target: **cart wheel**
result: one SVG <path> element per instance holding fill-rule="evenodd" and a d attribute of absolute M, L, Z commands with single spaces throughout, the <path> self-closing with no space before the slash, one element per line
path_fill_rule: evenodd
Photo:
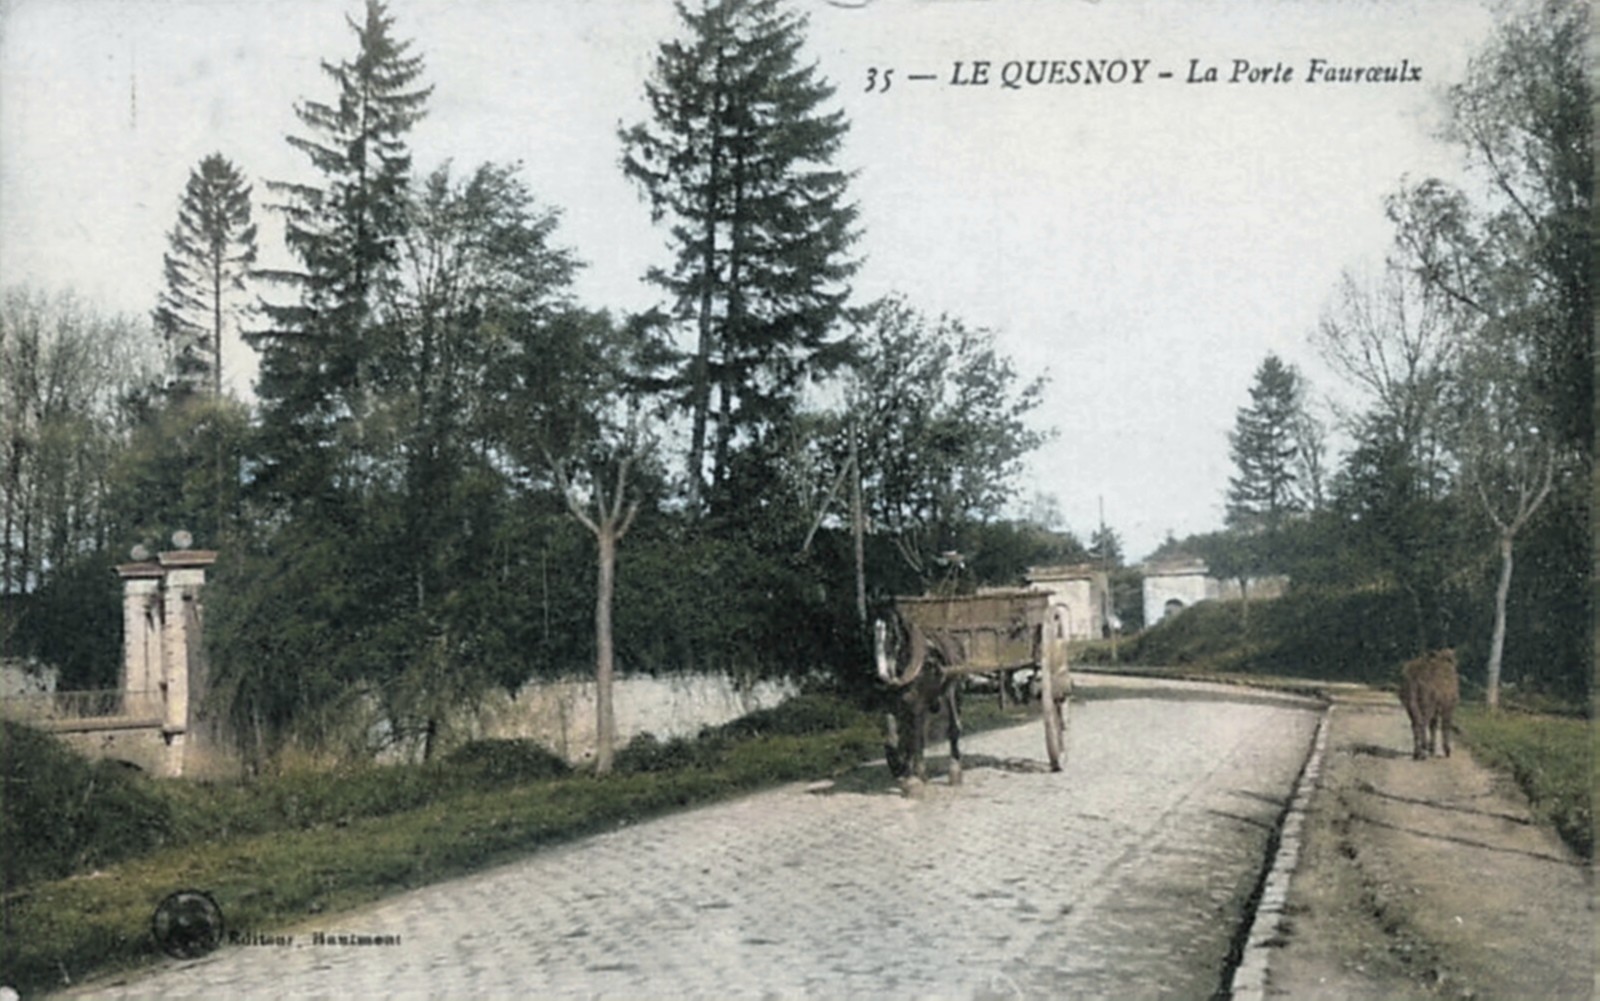
<path fill-rule="evenodd" d="M 1062 723 L 1060 707 L 1055 698 L 1053 672 L 1048 664 L 1044 664 L 1041 671 L 1041 714 L 1044 723 L 1047 754 L 1051 771 L 1061 771 L 1062 731 Z"/>

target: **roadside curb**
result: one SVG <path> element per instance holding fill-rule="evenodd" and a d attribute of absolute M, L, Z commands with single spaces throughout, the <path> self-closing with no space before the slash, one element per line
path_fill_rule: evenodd
<path fill-rule="evenodd" d="M 1241 955 L 1224 993 L 1235 1001 L 1265 1001 L 1271 950 L 1282 946 L 1287 929 L 1285 912 L 1291 882 L 1299 861 L 1303 830 L 1311 799 L 1318 786 L 1334 705 L 1330 703 L 1321 715 L 1311 748 L 1280 827 L 1277 848 L 1264 880 Z"/>

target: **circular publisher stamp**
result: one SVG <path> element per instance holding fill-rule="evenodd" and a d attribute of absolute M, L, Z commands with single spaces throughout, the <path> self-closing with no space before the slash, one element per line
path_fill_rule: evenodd
<path fill-rule="evenodd" d="M 222 911 L 212 896 L 205 891 L 185 889 L 174 892 L 162 900 L 152 915 L 151 928 L 154 940 L 164 953 L 179 960 L 197 958 L 214 951 L 223 940 L 225 928 Z"/>

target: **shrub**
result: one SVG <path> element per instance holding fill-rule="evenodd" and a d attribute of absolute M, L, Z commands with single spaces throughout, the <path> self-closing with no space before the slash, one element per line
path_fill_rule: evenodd
<path fill-rule="evenodd" d="M 663 772 L 685 768 L 708 767 L 714 765 L 727 742 L 708 732 L 703 732 L 700 738 L 691 740 L 680 737 L 662 741 L 649 732 L 639 734 L 617 753 L 614 765 L 617 771 L 628 774 Z"/>
<path fill-rule="evenodd" d="M 776 707 L 754 712 L 716 728 L 716 733 L 729 737 L 746 738 L 764 735 L 798 736 L 842 730 L 861 722 L 863 717 L 859 709 L 835 697 L 823 694 L 805 694 L 790 699 Z"/>
<path fill-rule="evenodd" d="M 535 741 L 527 739 L 479 739 L 461 745 L 444 758 L 444 765 L 495 781 L 530 781 L 558 778 L 571 773 L 571 768 L 567 762 Z"/>
<path fill-rule="evenodd" d="M 696 739 L 674 738 L 664 741 L 647 732 L 639 735 L 617 754 L 616 769 L 624 773 L 662 772 L 685 768 L 710 768 L 722 763 L 735 744 L 767 737 L 804 736 L 841 731 L 860 724 L 866 719 L 862 711 L 834 695 L 812 693 L 794 697 L 775 707 L 754 712 L 717 727 L 704 727 Z"/>
<path fill-rule="evenodd" d="M 37 880 L 55 878 L 143 853 L 171 839 L 173 830 L 171 810 L 149 780 L 113 761 L 89 762 L 46 733 L 4 721 L 0 761 L 0 844 L 4 844 L 3 883 L 5 891 Z"/>
<path fill-rule="evenodd" d="M 1153 626 L 1128 645 L 1123 660 L 1149 665 L 1176 665 L 1219 670 L 1372 683 L 1393 682 L 1398 665 L 1418 653 L 1416 632 L 1407 600 L 1397 591 L 1376 589 L 1348 591 L 1298 589 L 1281 598 L 1250 601 L 1247 631 L 1240 601 L 1204 601 Z M 1452 645 L 1468 664 L 1476 659 L 1473 635 L 1463 627 L 1444 637 L 1441 645 Z M 1455 623 L 1470 622 L 1468 611 L 1452 606 Z"/>

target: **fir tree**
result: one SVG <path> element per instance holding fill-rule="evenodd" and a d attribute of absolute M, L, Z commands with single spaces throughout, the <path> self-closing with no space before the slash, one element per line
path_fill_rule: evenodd
<path fill-rule="evenodd" d="M 286 137 L 291 146 L 304 153 L 321 176 L 321 183 L 269 182 L 268 189 L 283 200 L 272 206 L 284 215 L 286 242 L 302 269 L 265 275 L 298 291 L 298 302 L 265 306 L 271 328 L 254 335 L 263 352 L 260 385 L 268 454 L 262 480 L 279 497 L 325 492 L 332 471 L 306 465 L 322 460 L 340 427 L 354 427 L 353 439 L 342 452 L 359 451 L 368 403 L 365 387 L 384 332 L 374 307 L 395 283 L 400 239 L 406 225 L 411 159 L 405 136 L 422 115 L 431 89 L 414 86 L 422 71 L 422 57 L 406 54 L 411 43 L 394 39 L 392 19 L 378 0 L 368 0 L 364 22 L 346 19 L 359 40 L 355 59 L 321 66 L 339 89 L 334 103 L 301 101 L 295 112 L 311 135 Z"/>
<path fill-rule="evenodd" d="M 692 418 L 687 474 L 691 504 L 698 505 L 708 466 L 713 487 L 726 481 L 734 449 L 760 445 L 792 417 L 803 380 L 824 370 L 840 353 L 829 335 L 844 308 L 856 262 L 847 256 L 857 212 L 845 199 L 849 174 L 831 166 L 848 127 L 841 112 L 822 109 L 835 90 L 801 59 L 805 19 L 784 10 L 777 0 L 707 0 L 695 9 L 677 4 L 687 37 L 662 44 L 646 91 L 652 118 L 622 132 L 625 172 L 647 195 L 655 220 L 668 220 L 675 259 L 672 269 L 652 269 L 647 278 L 674 297 L 676 318 L 693 326 L 693 349 L 681 358 L 669 385 Z"/>
<path fill-rule="evenodd" d="M 1303 508 L 1296 468 L 1299 455 L 1297 428 L 1302 419 L 1302 382 L 1297 371 L 1269 353 L 1258 369 L 1250 392 L 1251 406 L 1238 410 L 1235 430 L 1229 434 L 1230 452 L 1239 474 L 1231 478 L 1227 499 L 1227 522 L 1231 527 L 1277 529 L 1288 515 Z"/>
<path fill-rule="evenodd" d="M 166 347 L 170 383 L 177 389 L 220 396 L 223 388 L 221 342 L 228 320 L 238 321 L 241 299 L 257 255 L 257 230 L 251 218 L 251 190 L 236 167 L 218 152 L 206 157 L 190 174 L 180 205 L 177 223 L 169 235 L 169 251 L 164 256 L 165 287 L 152 317 Z"/>

